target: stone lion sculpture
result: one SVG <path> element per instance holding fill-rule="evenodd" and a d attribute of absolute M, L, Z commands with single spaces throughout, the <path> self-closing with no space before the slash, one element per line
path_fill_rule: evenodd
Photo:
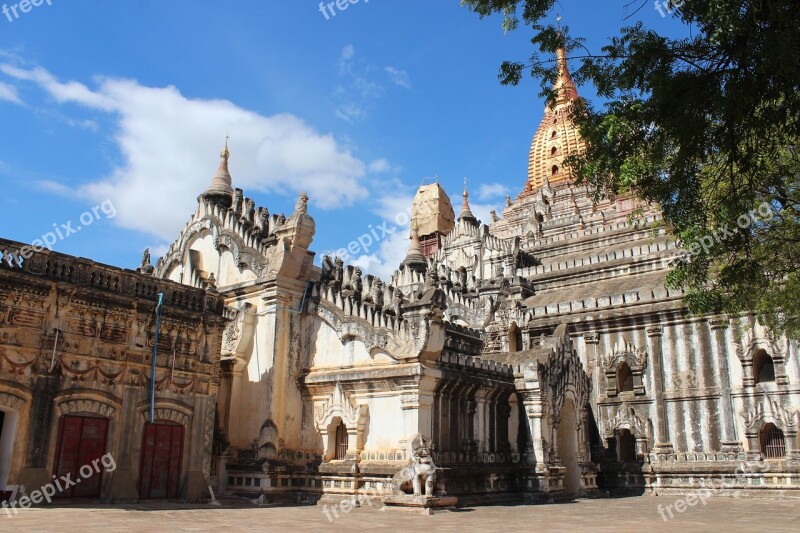
<path fill-rule="evenodd" d="M 434 485 L 437 477 L 436 472 L 437 468 L 432 457 L 430 444 L 421 434 L 417 433 L 409 440 L 408 451 L 409 464 L 393 476 L 392 483 L 397 493 L 404 494 L 413 489 L 413 496 L 423 496 L 422 486 L 423 482 L 425 488 L 424 495 L 432 498 Z"/>

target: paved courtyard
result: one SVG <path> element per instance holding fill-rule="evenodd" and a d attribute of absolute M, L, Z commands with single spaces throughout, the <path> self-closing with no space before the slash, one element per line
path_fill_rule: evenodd
<path fill-rule="evenodd" d="M 534 532 L 549 531 L 612 531 L 616 532 L 709 531 L 728 533 L 739 531 L 777 532 L 800 531 L 800 500 L 712 498 L 704 503 L 695 500 L 692 507 L 678 502 L 693 503 L 677 497 L 640 497 L 581 501 L 565 504 L 525 506 L 490 506 L 438 512 L 432 516 L 424 516 L 415 512 L 391 510 L 365 507 L 327 518 L 321 506 L 258 507 L 235 501 L 225 501 L 220 506 L 197 505 L 140 505 L 43 507 L 25 510 L 9 518 L 0 512 L 0 531 L 47 531 L 70 532 L 103 531 L 173 532 L 215 530 L 229 532 L 280 531 L 449 531 L 466 533 L 474 531 Z M 659 504 L 668 521 L 659 514 Z M 674 517 L 669 519 L 669 505 Z"/>

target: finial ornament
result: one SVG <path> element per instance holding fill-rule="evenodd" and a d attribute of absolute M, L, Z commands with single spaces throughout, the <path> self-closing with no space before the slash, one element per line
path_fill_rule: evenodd
<path fill-rule="evenodd" d="M 230 155 L 230 153 L 228 147 L 229 134 L 227 132 L 226 134 L 225 141 L 225 145 L 220 155 L 220 157 L 224 159 L 228 159 Z"/>
<path fill-rule="evenodd" d="M 467 177 L 464 177 L 464 192 L 463 194 L 464 198 L 468 198 L 469 195 L 467 185 Z"/>

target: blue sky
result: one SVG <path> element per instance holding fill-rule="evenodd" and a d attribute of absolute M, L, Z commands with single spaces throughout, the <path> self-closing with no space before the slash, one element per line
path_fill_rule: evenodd
<path fill-rule="evenodd" d="M 235 185 L 272 212 L 291 212 L 299 190 L 307 190 L 318 231 L 312 248 L 320 254 L 342 248 L 387 220 L 393 228 L 424 177 L 438 176 L 458 211 L 464 176 L 469 178 L 474 212 L 486 221 L 490 209 L 502 207 L 504 194 L 516 195 L 525 184 L 529 143 L 544 112 L 537 81 L 527 77 L 519 87 L 502 87 L 496 77 L 502 60 L 526 60 L 532 51 L 529 28 L 503 35 L 499 19 L 481 20 L 452 0 L 364 0 L 326 18 L 313 0 L 238 0 L 226 2 L 199 0 L 51 0 L 39 6 L 0 18 L 0 178 L 3 188 L 1 237 L 29 243 L 54 229 L 80 226 L 80 216 L 107 201 L 106 208 L 83 218 L 90 223 L 53 245 L 55 250 L 129 268 L 137 268 L 143 248 L 150 247 L 155 259 L 177 236 L 215 172 L 226 133 L 230 133 L 230 169 Z M 589 48 L 597 51 L 624 22 L 626 2 L 563 1 L 560 10 L 573 35 L 585 37 Z M 407 230 L 401 230 L 347 259 L 385 277 L 405 255 Z M 676 24 L 648 5 L 635 17 L 660 31 Z M 580 94 L 592 99 L 592 89 L 583 87 Z M 20 0 L 0 0 L 11 8 Z"/>

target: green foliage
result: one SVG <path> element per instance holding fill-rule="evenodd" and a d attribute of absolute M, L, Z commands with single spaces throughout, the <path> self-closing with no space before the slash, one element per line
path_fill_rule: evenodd
<path fill-rule="evenodd" d="M 667 282 L 687 290 L 686 303 L 696 313 L 739 313 L 751 310 L 776 331 L 800 338 L 800 207 L 798 143 L 800 139 L 800 7 L 795 0 L 686 0 L 671 15 L 692 28 L 691 37 L 671 39 L 639 24 L 621 28 L 596 55 L 562 29 L 569 56 L 581 62 L 573 77 L 579 83 L 592 83 L 606 104 L 599 110 L 586 101 L 574 107 L 572 114 L 589 145 L 586 155 L 569 159 L 567 163 L 600 195 L 634 192 L 645 202 L 656 202 L 663 210 L 665 222 L 683 248 L 694 250 L 693 243 L 707 244 L 677 260 Z M 462 4 L 482 17 L 503 14 L 503 28 L 510 32 L 522 21 L 533 30 L 532 44 L 536 50 L 529 63 L 505 62 L 500 73 L 501 83 L 517 84 L 526 70 L 542 81 L 542 95 L 553 99 L 551 88 L 557 72 L 552 57 L 562 38 L 557 27 L 542 24 L 556 4 L 556 0 L 462 0 Z M 761 214 L 744 227 L 736 226 L 741 217 L 761 207 Z"/>

